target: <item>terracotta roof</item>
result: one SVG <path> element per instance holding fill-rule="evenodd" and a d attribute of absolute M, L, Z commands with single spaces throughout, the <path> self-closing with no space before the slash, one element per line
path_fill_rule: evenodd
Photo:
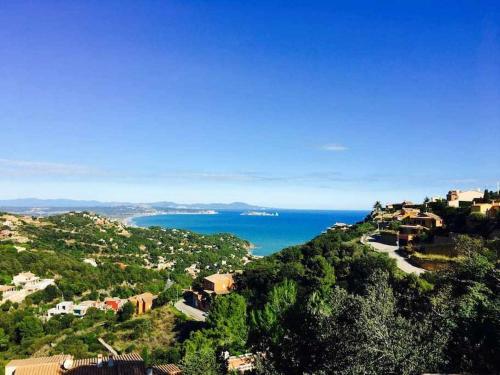
<path fill-rule="evenodd" d="M 179 375 L 182 373 L 181 369 L 177 366 L 173 364 L 166 364 L 162 365 L 157 365 L 153 366 L 153 374 L 156 375 Z"/>
<path fill-rule="evenodd" d="M 31 358 L 11 361 L 5 366 L 15 368 L 14 375 L 145 375 L 146 369 L 142 357 L 136 353 L 131 353 L 112 357 L 112 364 L 110 367 L 110 361 L 111 357 L 103 356 L 100 364 L 98 364 L 98 358 L 91 358 L 75 360 L 70 368 L 66 370 L 62 367 L 65 360 L 71 360 L 74 358 L 70 355 L 59 355 L 48 357 Z M 181 374 L 181 370 L 175 365 L 171 364 L 165 364 L 161 365 L 153 366 L 153 375 L 177 375 Z"/>
<path fill-rule="evenodd" d="M 427 217 L 432 218 L 436 220 L 442 220 L 441 217 L 435 214 L 430 212 L 427 212 L 422 214 L 426 216 Z"/>
<path fill-rule="evenodd" d="M 68 355 L 56 355 L 49 357 L 40 357 L 17 360 L 13 360 L 6 364 L 6 369 L 10 367 L 15 368 L 15 375 L 57 375 L 63 373 L 62 365 L 66 359 L 72 360 L 72 356 Z"/>
<path fill-rule="evenodd" d="M 118 356 L 114 356 L 112 359 L 113 366 L 110 366 L 110 357 L 103 356 L 101 365 L 98 365 L 98 358 L 91 358 L 76 360 L 72 368 L 64 373 L 68 375 L 85 375 L 89 374 L 96 375 L 145 375 L 145 368 L 144 363 L 140 355 L 135 353 L 131 353 Z"/>
<path fill-rule="evenodd" d="M 222 281 L 226 279 L 232 279 L 233 277 L 233 275 L 229 273 L 225 273 L 227 274 L 213 274 L 209 276 L 208 276 L 204 278 L 214 283 L 219 282 L 217 281 Z"/>

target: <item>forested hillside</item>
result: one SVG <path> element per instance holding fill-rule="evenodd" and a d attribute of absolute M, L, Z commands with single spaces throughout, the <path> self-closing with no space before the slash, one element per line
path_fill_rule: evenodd
<path fill-rule="evenodd" d="M 12 236 L 1 245 L 0 273 L 5 281 L 23 269 L 56 279 L 56 286 L 31 295 L 20 305 L 5 303 L 0 308 L 0 353 L 4 359 L 30 355 L 44 355 L 65 352 L 80 357 L 94 355 L 102 350 L 96 338 L 103 337 L 122 352 L 143 351 L 154 361 L 177 363 L 185 374 L 220 374 L 226 371 L 223 353 L 233 355 L 255 353 L 257 374 L 420 374 L 426 372 L 471 373 L 499 373 L 500 363 L 497 354 L 500 344 L 500 307 L 498 261 L 499 241 L 460 235 L 456 241 L 457 260 L 442 270 L 417 275 L 403 273 L 387 255 L 376 252 L 359 241 L 362 236 L 375 230 L 376 225 L 369 220 L 346 229 L 331 230 L 300 246 L 291 247 L 243 266 L 248 244 L 230 235 L 204 236 L 182 231 L 128 228 L 91 214 L 71 214 L 42 219 L 24 219 L 8 226 Z M 205 323 L 190 323 L 170 305 L 159 306 L 149 314 L 134 318 L 123 312 L 116 315 L 96 310 L 81 319 L 66 315 L 44 321 L 39 318 L 41 313 L 62 298 L 99 298 L 115 294 L 125 296 L 144 291 L 160 292 L 160 305 L 173 300 L 171 293 L 194 282 L 184 269 L 193 263 L 198 264 L 202 274 L 242 269 L 242 273 L 236 275 L 236 288 L 232 293 L 215 297 Z M 176 261 L 169 269 L 157 270 L 161 256 L 165 262 Z M 169 277 L 177 288 L 163 289 Z M 95 259 L 97 267 L 82 261 L 89 257 Z"/>
<path fill-rule="evenodd" d="M 207 329 L 197 333 L 184 345 L 187 374 L 206 373 L 217 373 L 217 360 L 219 351 L 226 350 L 235 353 L 249 350 L 259 354 L 258 374 L 420 374 L 424 372 L 446 372 L 497 373 L 500 369 L 498 355 L 500 328 L 500 317 L 498 265 L 498 241 L 489 242 L 464 236 L 456 244 L 463 258 L 446 270 L 426 273 L 421 277 L 411 274 L 403 274 L 386 255 L 376 253 L 355 241 L 360 235 L 373 229 L 370 223 L 354 226 L 348 232 L 332 231 L 318 237 L 303 246 L 286 249 L 279 253 L 252 263 L 240 278 L 238 293 L 218 299 L 211 313 Z"/>
<path fill-rule="evenodd" d="M 62 352 L 80 357 L 96 355 L 104 349 L 96 338 L 103 337 L 121 350 L 139 350 L 145 346 L 149 348 L 168 344 L 184 335 L 184 318 L 170 306 L 164 306 L 153 314 L 128 322 L 129 317 L 92 309 L 82 320 L 70 315 L 62 315 L 46 320 L 45 315 L 48 309 L 62 301 L 103 300 L 107 297 L 126 298 L 139 293 L 150 292 L 161 297 L 156 301 L 159 306 L 182 294 L 182 288 L 188 288 L 206 274 L 240 270 L 249 259 L 247 242 L 228 234 L 205 236 L 186 231 L 155 228 L 150 229 L 126 227 L 120 223 L 94 214 L 83 212 L 39 218 L 6 214 L 0 214 L 0 284 L 11 284 L 14 275 L 29 271 L 39 277 L 54 279 L 56 284 L 29 295 L 19 303 L 8 300 L 0 305 L 0 361 L 24 356 L 53 354 Z M 188 267 L 197 271 L 198 279 L 185 272 Z M 163 331 L 154 336 L 153 331 L 160 326 Z"/>

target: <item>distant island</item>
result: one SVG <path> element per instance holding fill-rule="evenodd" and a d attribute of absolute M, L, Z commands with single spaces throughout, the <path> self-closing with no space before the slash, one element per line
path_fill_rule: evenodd
<path fill-rule="evenodd" d="M 247 211 L 249 212 L 244 212 L 239 215 L 244 216 L 275 216 L 275 217 L 279 216 L 278 212 L 270 213 L 271 212 L 259 211 Z"/>

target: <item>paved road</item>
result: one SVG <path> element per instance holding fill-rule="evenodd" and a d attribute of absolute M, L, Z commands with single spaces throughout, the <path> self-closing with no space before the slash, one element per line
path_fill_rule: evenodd
<path fill-rule="evenodd" d="M 423 268 L 416 267 L 408 262 L 406 258 L 396 252 L 399 248 L 395 245 L 388 245 L 377 241 L 376 237 L 370 236 L 363 236 L 360 241 L 364 244 L 371 245 L 376 251 L 388 254 L 389 257 L 395 259 L 397 263 L 398 268 L 407 273 L 415 273 L 418 275 L 426 271 Z"/>
<path fill-rule="evenodd" d="M 194 320 L 199 321 L 205 321 L 206 317 L 205 316 L 206 313 L 201 310 L 200 310 L 188 305 L 184 299 L 179 299 L 174 305 L 177 309 L 186 315 Z"/>

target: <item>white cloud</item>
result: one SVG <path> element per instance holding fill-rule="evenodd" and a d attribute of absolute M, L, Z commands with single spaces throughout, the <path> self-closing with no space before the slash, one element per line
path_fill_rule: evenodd
<path fill-rule="evenodd" d="M 74 164 L 55 163 L 51 162 L 4 159 L 0 159 L 0 173 L 9 176 L 30 176 L 39 175 L 62 176 L 80 176 L 101 175 L 104 173 L 97 169 L 82 165 Z"/>
<path fill-rule="evenodd" d="M 321 149 L 325 151 L 340 152 L 348 150 L 348 147 L 345 146 L 340 144 L 327 144 L 322 146 L 321 145 Z"/>

